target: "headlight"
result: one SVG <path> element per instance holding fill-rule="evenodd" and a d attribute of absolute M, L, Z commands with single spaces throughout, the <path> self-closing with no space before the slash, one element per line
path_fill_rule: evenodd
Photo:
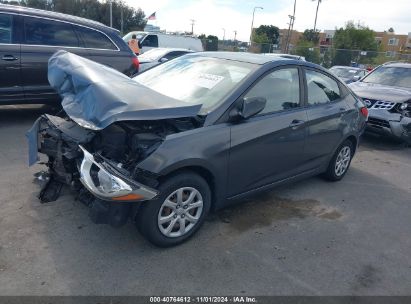
<path fill-rule="evenodd" d="M 408 108 L 409 104 L 407 103 L 403 103 L 400 105 L 400 109 L 402 110 L 406 110 Z"/>
<path fill-rule="evenodd" d="M 83 153 L 83 159 L 79 168 L 80 176 L 80 180 L 87 189 L 97 197 L 104 200 L 127 201 L 148 200 L 154 198 L 158 193 L 157 191 L 136 182 L 128 182 L 109 172 L 99 163 L 94 159 L 93 155 L 86 150 L 81 146 L 79 146 Z"/>
<path fill-rule="evenodd" d="M 132 188 L 127 184 L 123 181 L 116 177 L 110 174 L 104 170 L 100 169 L 97 174 L 99 183 L 98 189 L 104 193 L 113 194 L 117 193 L 130 192 L 132 191 Z"/>

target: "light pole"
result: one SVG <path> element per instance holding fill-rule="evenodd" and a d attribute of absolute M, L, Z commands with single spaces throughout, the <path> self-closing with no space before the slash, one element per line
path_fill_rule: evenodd
<path fill-rule="evenodd" d="M 223 32 L 223 44 L 225 40 L 225 28 L 222 28 Z"/>
<path fill-rule="evenodd" d="M 262 10 L 265 8 L 261 7 L 254 7 L 253 12 L 251 27 L 251 30 L 249 42 L 250 48 L 251 46 L 252 38 L 253 30 L 253 26 L 254 20 L 255 10 L 258 9 L 262 9 Z"/>

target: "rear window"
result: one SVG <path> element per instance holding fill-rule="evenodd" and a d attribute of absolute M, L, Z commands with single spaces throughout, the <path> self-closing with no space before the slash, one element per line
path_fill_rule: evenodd
<path fill-rule="evenodd" d="M 57 21 L 39 18 L 25 17 L 24 20 L 24 42 L 25 44 L 54 46 L 79 47 L 79 42 L 71 24 Z"/>
<path fill-rule="evenodd" d="M 10 15 L 4 14 L 0 14 L 0 43 L 8 44 L 12 43 L 12 16 Z"/>
<path fill-rule="evenodd" d="M 109 38 L 104 34 L 98 31 L 88 28 L 79 26 L 75 26 L 76 31 L 82 39 L 83 42 L 86 48 L 101 49 L 113 50 L 117 50 L 117 48 Z"/>

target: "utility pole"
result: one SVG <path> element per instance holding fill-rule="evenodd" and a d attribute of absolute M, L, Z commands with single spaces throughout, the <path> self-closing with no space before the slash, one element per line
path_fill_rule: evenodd
<path fill-rule="evenodd" d="M 124 32 L 124 23 L 123 8 L 122 4 L 120 1 L 121 16 L 121 33 L 123 36 Z"/>
<path fill-rule="evenodd" d="M 294 0 L 294 5 L 293 16 L 289 15 L 290 20 L 288 32 L 286 44 L 285 53 L 288 53 L 289 51 L 289 46 L 290 42 L 291 34 L 293 30 L 293 27 L 295 19 L 296 4 L 296 0 Z"/>
<path fill-rule="evenodd" d="M 112 12 L 113 14 L 112 9 L 112 0 L 110 0 L 110 27 L 113 27 L 113 16 Z"/>
<path fill-rule="evenodd" d="M 234 32 L 234 43 L 236 41 L 237 31 L 237 30 L 232 31 Z"/>
<path fill-rule="evenodd" d="M 194 31 L 193 31 L 196 20 L 192 19 L 190 19 L 191 23 L 191 35 L 194 35 Z"/>
<path fill-rule="evenodd" d="M 225 37 L 225 30 L 226 32 L 225 28 L 222 28 L 223 32 L 223 43 L 224 45 Z"/>

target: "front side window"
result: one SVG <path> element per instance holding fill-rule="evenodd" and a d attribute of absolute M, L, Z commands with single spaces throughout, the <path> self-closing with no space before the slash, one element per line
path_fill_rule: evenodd
<path fill-rule="evenodd" d="M 7 44 L 13 43 L 12 42 L 12 16 L 10 15 L 4 14 L 0 14 L 0 43 Z"/>
<path fill-rule="evenodd" d="M 161 94 L 184 102 L 188 105 L 203 104 L 199 115 L 205 115 L 220 105 L 225 99 L 240 83 L 244 79 L 256 69 L 257 65 L 249 63 L 208 57 L 197 55 L 190 55 L 176 58 L 136 76 L 134 80 L 143 85 Z"/>
<path fill-rule="evenodd" d="M 86 48 L 99 49 L 113 50 L 117 50 L 117 48 L 109 38 L 104 34 L 98 31 L 84 27 L 80 26 L 75 26 L 75 30 L 79 35 L 81 37 L 84 44 Z"/>
<path fill-rule="evenodd" d="M 247 93 L 245 97 L 262 97 L 266 99 L 266 105 L 264 109 L 260 114 L 272 113 L 296 108 L 300 106 L 300 95 L 299 76 L 297 68 L 287 68 L 275 71 L 265 76 Z"/>
<path fill-rule="evenodd" d="M 308 104 L 313 105 L 326 104 L 334 101 L 340 99 L 340 95 L 341 96 L 338 84 L 335 80 L 319 72 L 311 70 L 306 70 L 307 87 L 308 91 L 307 93 L 308 97 Z"/>
<path fill-rule="evenodd" d="M 79 47 L 79 42 L 71 24 L 67 23 L 50 20 L 46 19 L 38 18 L 25 17 L 24 22 L 24 44 L 37 45 L 59 46 L 68 47 Z"/>

